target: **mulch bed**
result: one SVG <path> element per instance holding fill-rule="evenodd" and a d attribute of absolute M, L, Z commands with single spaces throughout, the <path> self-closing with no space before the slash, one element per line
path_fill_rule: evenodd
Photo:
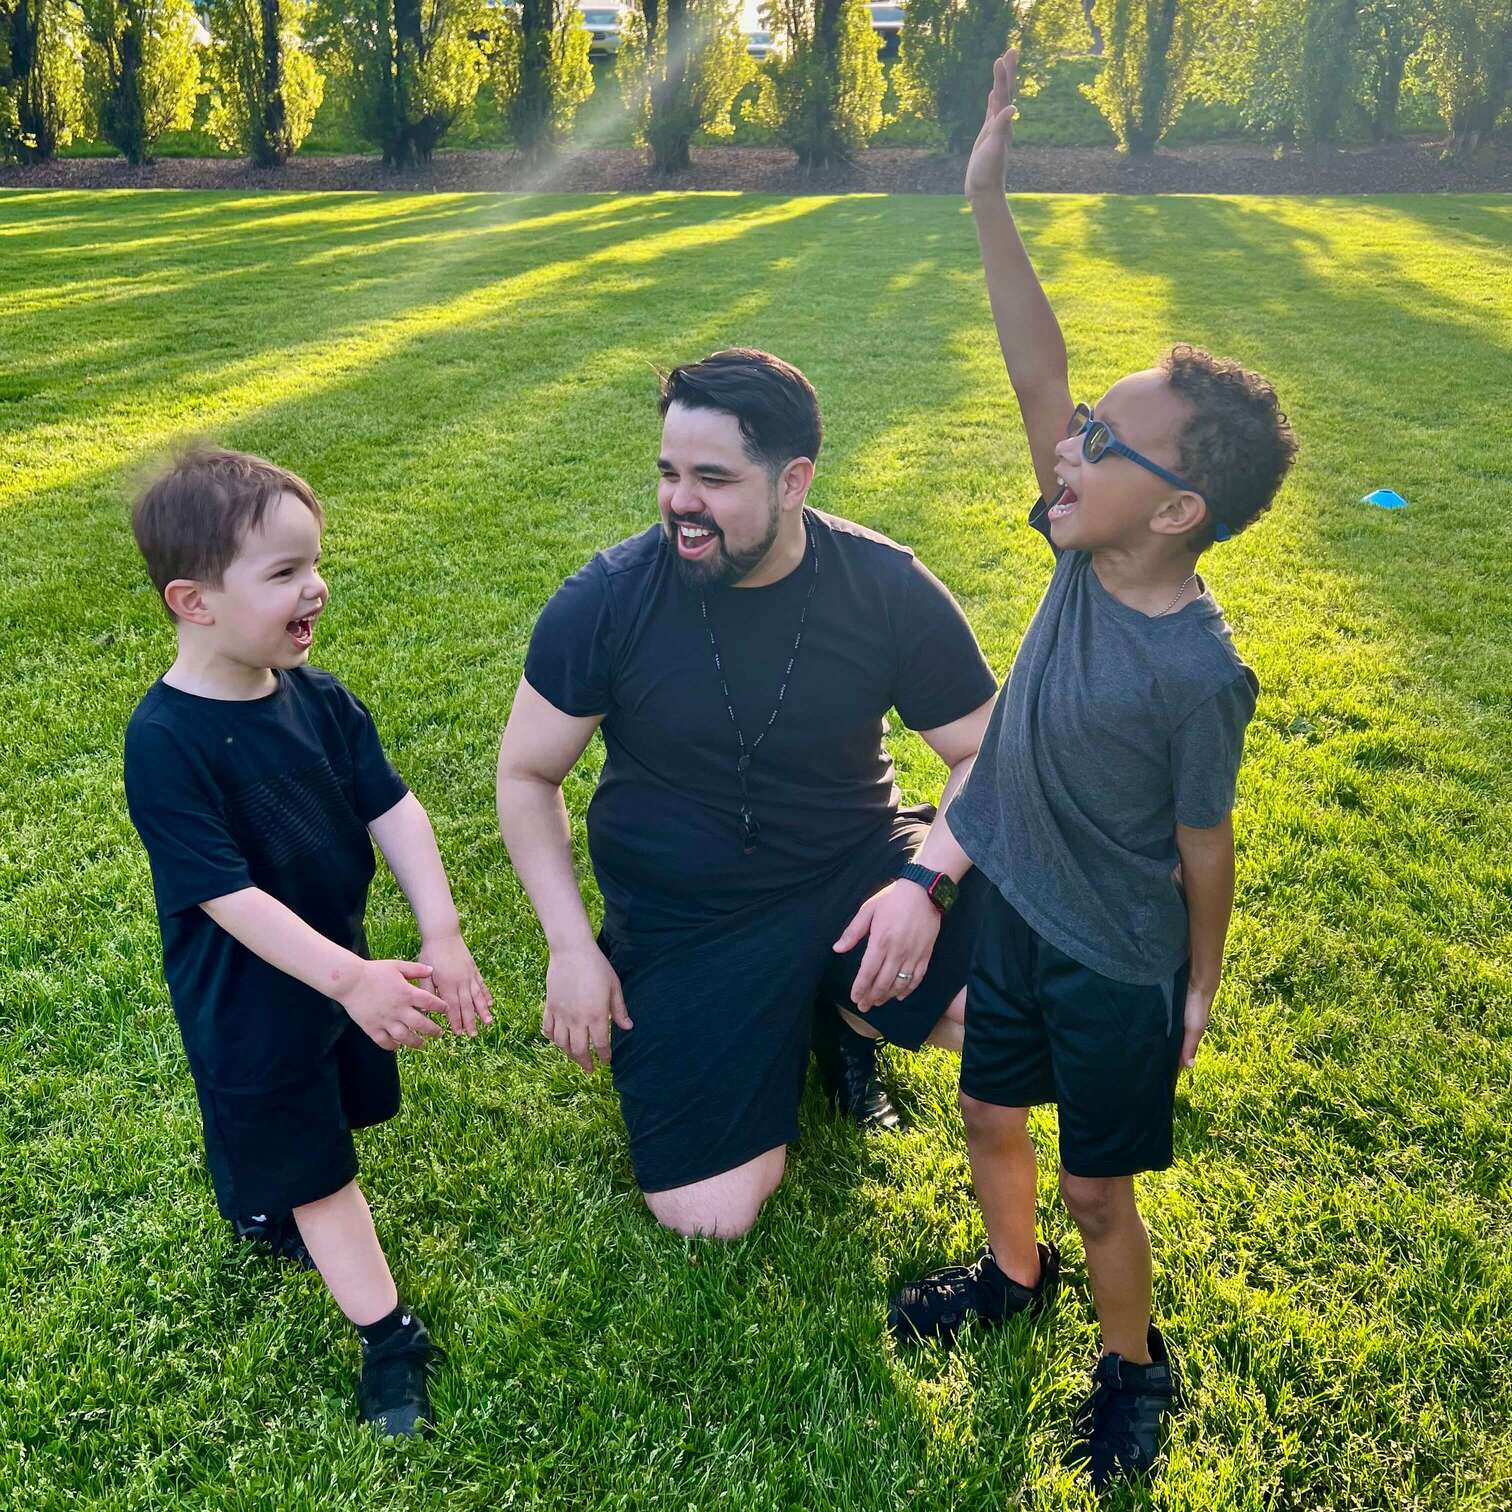
<path fill-rule="evenodd" d="M 472 191 L 646 192 L 656 190 L 735 190 L 785 195 L 878 192 L 956 195 L 961 191 L 962 163 L 927 149 L 868 149 L 849 170 L 806 175 L 786 149 L 709 147 L 694 149 L 691 171 L 671 176 L 655 175 L 641 152 L 616 148 L 567 152 L 546 167 L 532 167 L 507 150 L 443 152 L 425 169 L 394 174 L 372 156 L 300 156 L 279 170 L 258 170 L 241 160 L 167 159 L 136 169 L 119 159 L 68 159 L 30 168 L 0 167 L 0 187 L 79 189 L 170 189 L 447 192 Z M 1133 161 L 1105 148 L 1015 147 L 1011 155 L 1010 188 L 1024 192 L 1319 194 L 1512 191 L 1512 141 L 1494 140 L 1468 165 L 1440 162 L 1440 143 L 1420 140 L 1310 155 L 1246 144 L 1218 144 L 1162 150 L 1149 159 Z"/>

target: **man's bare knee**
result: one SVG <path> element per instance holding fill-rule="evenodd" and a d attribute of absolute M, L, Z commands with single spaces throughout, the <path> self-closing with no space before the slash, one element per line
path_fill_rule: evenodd
<path fill-rule="evenodd" d="M 733 1241 L 751 1230 L 764 1204 L 780 1182 L 785 1169 L 785 1146 L 779 1146 L 728 1172 L 686 1186 L 644 1195 L 649 1210 L 661 1225 L 686 1237 L 711 1237 Z"/>

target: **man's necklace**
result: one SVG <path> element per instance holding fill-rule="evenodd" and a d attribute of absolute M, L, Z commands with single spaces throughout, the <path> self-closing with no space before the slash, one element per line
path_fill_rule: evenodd
<path fill-rule="evenodd" d="M 733 703 L 712 625 L 709 619 L 706 596 L 700 592 L 700 607 L 729 716 L 737 738 L 739 753 L 737 768 L 741 799 L 740 815 L 742 854 L 749 855 L 755 850 L 762 828 L 751 811 L 748 786 L 748 773 L 754 755 L 774 723 L 781 709 L 803 637 L 808 612 L 817 584 L 819 572 L 819 555 L 817 542 L 805 516 L 804 523 L 807 553 L 812 556 L 813 574 L 803 604 L 792 649 L 775 703 L 764 727 L 748 749 Z"/>

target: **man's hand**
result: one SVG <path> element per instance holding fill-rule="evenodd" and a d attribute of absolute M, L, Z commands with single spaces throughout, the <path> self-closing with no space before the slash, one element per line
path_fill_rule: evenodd
<path fill-rule="evenodd" d="M 440 997 L 412 983 L 431 978 L 432 970 L 429 964 L 393 960 L 363 961 L 352 985 L 335 998 L 354 1021 L 379 1047 L 394 1051 L 401 1046 L 422 1047 L 426 1039 L 440 1036 L 444 1031 L 425 1015 L 448 1013 L 448 1006 Z"/>
<path fill-rule="evenodd" d="M 1016 113 L 1014 104 L 1018 50 L 1010 47 L 993 65 L 993 84 L 989 93 L 984 120 L 968 162 L 965 179 L 965 194 L 969 198 L 979 195 L 1001 195 L 1004 189 L 1007 151 L 1011 143 L 1012 126 Z"/>
<path fill-rule="evenodd" d="M 617 974 L 596 944 L 580 949 L 552 953 L 548 967 L 546 1003 L 541 1031 L 586 1073 L 591 1073 L 595 1051 L 601 1063 L 608 1065 L 611 1059 L 610 1019 L 624 1031 L 632 1028 Z"/>
<path fill-rule="evenodd" d="M 434 990 L 445 1002 L 448 1020 L 452 1033 L 476 1038 L 479 1019 L 485 1026 L 492 1025 L 491 1009 L 493 1000 L 461 936 L 458 932 L 422 938 L 421 953 L 431 965 L 431 983 Z"/>
<path fill-rule="evenodd" d="M 1180 1064 L 1183 1069 L 1190 1069 L 1194 1066 L 1198 1047 L 1207 1029 L 1212 1006 L 1216 996 L 1216 987 L 1206 989 L 1195 985 L 1188 985 L 1183 1014 L 1184 1036 L 1180 1054 Z"/>
<path fill-rule="evenodd" d="M 923 888 L 911 881 L 897 880 L 875 894 L 865 902 L 832 948 L 843 955 L 869 936 L 867 948 L 853 984 L 851 998 L 858 1011 L 865 1012 L 887 1000 L 907 998 L 924 976 L 941 926 L 941 915 Z"/>

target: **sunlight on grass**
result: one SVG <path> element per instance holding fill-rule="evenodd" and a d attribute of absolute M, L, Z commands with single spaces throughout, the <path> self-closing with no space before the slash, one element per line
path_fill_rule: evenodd
<path fill-rule="evenodd" d="M 882 1342 L 887 1287 L 980 1244 L 949 1055 L 892 1056 L 907 1131 L 869 1142 L 830 1121 L 811 1094 L 790 1177 L 752 1238 L 730 1249 L 683 1245 L 643 1216 L 608 1078 L 586 1079 L 536 1035 L 544 964 L 538 932 L 493 830 L 491 763 L 536 611 L 568 571 L 652 517 L 656 369 L 735 341 L 772 348 L 806 369 L 826 406 L 816 503 L 912 544 L 967 608 L 993 666 L 1004 672 L 1049 573 L 1042 546 L 1021 524 L 1035 488 L 989 322 L 970 222 L 956 201 L 913 198 L 55 194 L 0 194 L 0 249 L 9 279 L 0 348 L 0 692 L 0 1136 L 17 1156 L 0 1167 L 0 1501 L 18 1506 L 203 1507 L 335 1507 L 1060 1508 L 1084 1505 L 1057 1460 L 1096 1339 L 1079 1243 L 1055 1203 L 1054 1116 L 1037 1112 L 1043 1225 L 1066 1249 L 1069 1286 L 1051 1319 L 915 1359 Z M 1501 200 L 1464 197 L 1308 200 L 1075 197 L 1015 202 L 1066 330 L 1079 397 L 1188 338 L 1271 375 L 1304 440 L 1301 463 L 1269 517 L 1203 564 L 1264 687 L 1239 791 L 1239 911 L 1216 1025 L 1178 1105 L 1176 1168 L 1146 1182 L 1161 1311 L 1188 1386 L 1165 1480 L 1130 1503 L 1168 1508 L 1503 1508 L 1512 1498 L 1512 855 L 1511 462 L 1499 441 L 1512 348 L 1512 222 Z M 229 1253 L 200 1166 L 197 1113 L 162 985 L 146 868 L 120 800 L 120 734 L 135 699 L 171 658 L 170 632 L 133 554 L 123 501 L 134 476 L 176 436 L 203 433 L 271 455 L 308 476 L 325 501 L 332 602 L 316 655 L 371 704 L 392 756 L 433 813 L 468 930 L 500 1004 L 493 1034 L 408 1060 L 405 1115 L 362 1140 L 366 1180 L 402 1278 L 449 1349 L 436 1442 L 384 1453 L 349 1421 L 353 1354 L 317 1284 Z M 386 876 L 370 916 L 374 951 L 410 952 L 414 927 Z M 934 797 L 941 769 L 919 739 L 891 736 L 906 798 Z M 565 787 L 580 851 L 597 752 Z M 1399 488 L 1412 507 L 1392 516 L 1356 502 L 1372 486 Z"/>

